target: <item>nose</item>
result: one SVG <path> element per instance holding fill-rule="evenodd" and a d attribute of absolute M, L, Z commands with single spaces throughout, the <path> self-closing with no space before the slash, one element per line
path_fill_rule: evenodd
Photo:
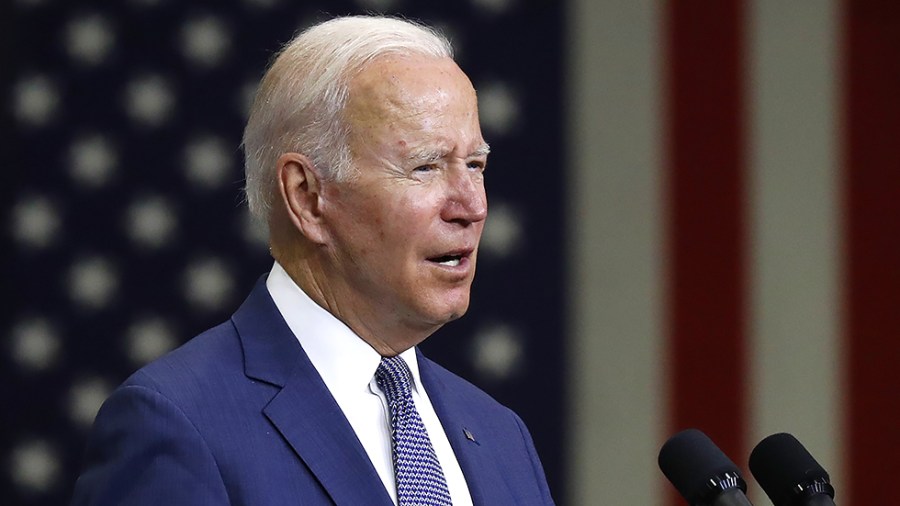
<path fill-rule="evenodd" d="M 487 201 L 483 178 L 483 174 L 479 171 L 464 166 L 459 168 L 454 168 L 448 171 L 447 196 L 441 216 L 444 221 L 458 223 L 465 225 L 481 222 L 487 217 Z"/>

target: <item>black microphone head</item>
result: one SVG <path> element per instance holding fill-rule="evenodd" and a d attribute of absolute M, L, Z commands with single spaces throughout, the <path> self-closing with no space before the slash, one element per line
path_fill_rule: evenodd
<path fill-rule="evenodd" d="M 761 487 L 773 502 L 774 506 L 785 506 L 802 503 L 803 498 L 820 493 L 834 497 L 834 492 L 829 483 L 829 475 L 796 438 L 788 433 L 778 433 L 763 439 L 751 452 L 749 463 L 750 470 Z"/>
<path fill-rule="evenodd" d="M 689 504 L 708 503 L 712 497 L 721 492 L 722 484 L 720 480 L 728 474 L 728 488 L 737 487 L 746 492 L 746 485 L 741 478 L 737 467 L 704 433 L 696 429 L 687 429 L 671 437 L 661 448 L 658 459 L 659 468 Z"/>

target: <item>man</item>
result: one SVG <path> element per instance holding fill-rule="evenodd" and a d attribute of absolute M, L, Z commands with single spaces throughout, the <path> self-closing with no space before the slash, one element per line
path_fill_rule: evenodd
<path fill-rule="evenodd" d="M 87 468 L 76 485 L 74 504 L 259 505 L 314 504 L 367 505 L 413 504 L 502 505 L 553 504 L 539 460 L 522 420 L 475 387 L 424 358 L 414 346 L 467 310 L 481 232 L 487 211 L 483 174 L 489 149 L 480 132 L 475 90 L 452 59 L 449 43 L 431 30 L 405 21 L 379 17 L 337 18 L 306 30 L 286 46 L 263 78 L 244 134 L 248 201 L 252 212 L 268 229 L 274 266 L 230 320 L 137 372 L 113 393 L 99 413 L 89 443 Z"/>

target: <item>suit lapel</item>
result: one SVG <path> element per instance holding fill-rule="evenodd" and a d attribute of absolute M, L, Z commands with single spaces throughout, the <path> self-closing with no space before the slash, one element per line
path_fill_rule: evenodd
<path fill-rule="evenodd" d="M 345 417 L 312 366 L 308 364 L 297 368 L 289 381 L 263 411 L 294 449 L 338 505 L 391 504 L 390 498 L 362 446 Z M 302 360 L 309 362 L 304 353 Z"/>
<path fill-rule="evenodd" d="M 240 336 L 245 356 L 245 371 L 248 377 L 266 382 L 282 387 L 265 408 L 264 413 L 318 480 L 337 505 L 380 504 L 391 505 L 392 501 L 349 423 L 278 311 L 261 279 L 245 302 L 232 318 Z"/>
<path fill-rule="evenodd" d="M 498 471 L 503 467 L 496 463 L 488 431 L 481 422 L 479 415 L 470 409 L 470 404 L 455 391 L 444 384 L 434 363 L 418 352 L 418 364 L 423 383 L 437 415 L 442 425 L 462 470 L 474 504 L 479 505 L 507 504 L 513 495 L 503 474 Z"/>

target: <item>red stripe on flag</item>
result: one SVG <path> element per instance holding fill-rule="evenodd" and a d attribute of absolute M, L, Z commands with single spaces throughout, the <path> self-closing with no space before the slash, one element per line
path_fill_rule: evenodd
<path fill-rule="evenodd" d="M 667 227 L 667 312 L 670 377 L 669 422 L 673 431 L 689 427 L 699 427 L 739 464 L 744 453 L 745 408 L 745 240 L 744 191 L 745 153 L 743 95 L 743 46 L 744 18 L 742 1 L 695 2 L 671 0 L 668 4 L 665 30 L 667 38 L 667 160 L 666 165 L 668 220 Z"/>
<path fill-rule="evenodd" d="M 900 452 L 900 351 L 900 3 L 881 0 L 850 0 L 843 2 L 846 27 L 845 66 L 845 156 L 844 160 L 846 249 L 845 259 L 847 379 L 848 389 L 846 455 L 846 474 L 851 495 L 847 504 L 875 504 L 884 501 L 885 485 L 896 479 L 896 457 Z"/>

